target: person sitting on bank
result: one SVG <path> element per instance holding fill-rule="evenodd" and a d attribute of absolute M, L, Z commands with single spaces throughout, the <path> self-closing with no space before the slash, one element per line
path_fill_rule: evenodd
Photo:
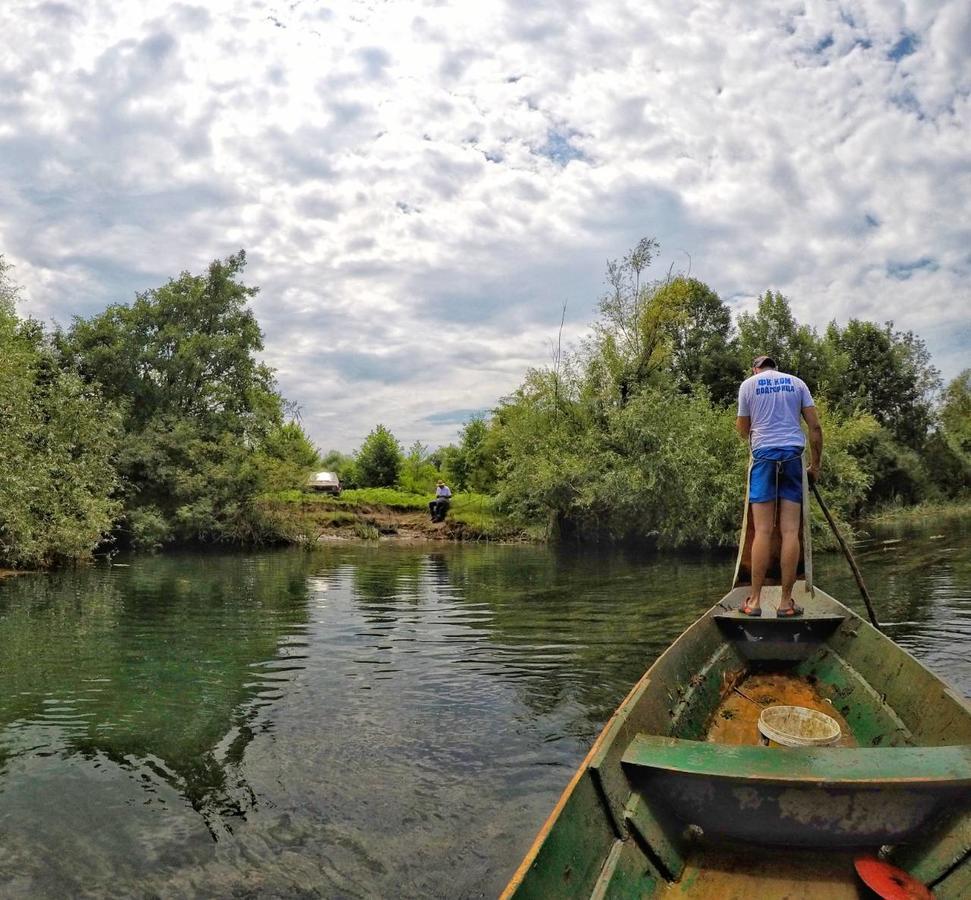
<path fill-rule="evenodd" d="M 444 481 L 440 480 L 437 483 L 436 494 L 436 498 L 428 503 L 432 522 L 440 522 L 444 521 L 450 505 L 451 491 Z"/>
<path fill-rule="evenodd" d="M 800 417 L 808 425 L 811 460 L 806 473 L 811 481 L 819 476 L 823 444 L 823 434 L 811 394 L 805 383 L 797 377 L 777 370 L 775 361 L 770 356 L 760 355 L 753 360 L 751 376 L 740 385 L 738 401 L 737 431 L 751 444 L 752 463 L 749 489 L 754 535 L 751 551 L 751 593 L 738 610 L 746 616 L 761 616 L 761 593 L 769 564 L 778 503 L 778 525 L 781 535 L 781 572 L 782 588 L 777 617 L 801 616 L 804 610 L 794 603 L 792 596 L 800 550 L 799 533 L 803 497 L 802 456 L 806 441 L 800 425 Z"/>

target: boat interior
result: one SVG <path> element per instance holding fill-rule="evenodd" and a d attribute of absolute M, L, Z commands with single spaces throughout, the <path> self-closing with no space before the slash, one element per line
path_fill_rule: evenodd
<path fill-rule="evenodd" d="M 939 896 L 963 896 L 964 884 L 943 884 L 971 849 L 968 808 L 971 785 L 971 721 L 966 704 L 907 654 L 819 589 L 807 590 L 804 581 L 796 587 L 796 600 L 807 612 L 798 620 L 771 617 L 780 597 L 778 585 L 762 591 L 767 617 L 751 620 L 736 611 L 749 592 L 745 584 L 735 589 L 703 620 L 700 632 L 714 627 L 722 641 L 678 648 L 650 680 L 687 677 L 688 688 L 681 696 L 675 687 L 670 730 L 655 720 L 631 740 L 620 761 L 633 793 L 655 814 L 646 826 L 636 815 L 625 822 L 644 856 L 654 862 L 655 887 L 647 896 L 856 898 L 864 895 L 853 861 L 860 853 L 882 854 L 937 886 Z M 777 706 L 793 706 L 822 712 L 839 725 L 839 738 L 829 746 L 793 749 L 771 741 L 758 729 L 762 710 Z M 651 704 L 649 682 L 641 700 Z M 681 672 L 664 673 L 669 664 Z"/>
<path fill-rule="evenodd" d="M 763 616 L 754 619 L 737 611 L 749 593 L 750 528 L 745 522 L 733 589 L 661 655 L 615 712 L 557 805 L 506 892 L 506 897 L 693 897 L 748 900 L 755 898 L 852 898 L 867 896 L 853 866 L 860 853 L 884 858 L 934 890 L 939 898 L 971 898 L 971 709 L 965 700 L 877 629 L 812 584 L 807 519 L 794 598 L 805 611 L 798 619 L 774 616 L 781 597 L 777 564 L 762 592 Z M 839 737 L 829 746 L 783 746 L 768 739 L 758 727 L 762 711 L 780 705 L 821 712 L 839 725 Z"/>

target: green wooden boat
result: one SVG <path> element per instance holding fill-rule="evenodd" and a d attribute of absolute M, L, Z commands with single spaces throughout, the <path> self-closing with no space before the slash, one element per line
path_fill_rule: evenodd
<path fill-rule="evenodd" d="M 853 860 L 862 853 L 878 854 L 932 888 L 941 900 L 971 899 L 971 705 L 891 640 L 813 584 L 807 506 L 804 502 L 801 560 L 794 598 L 807 611 L 801 619 L 778 619 L 772 615 L 779 600 L 778 571 L 769 573 L 776 585 L 763 590 L 763 618 L 754 619 L 736 612 L 748 593 L 748 561 L 752 535 L 746 510 L 733 589 L 690 627 L 653 664 L 607 723 L 503 893 L 503 898 L 745 898 L 858 898 L 861 894 Z M 783 747 L 766 741 L 757 727 L 762 709 L 788 704 L 821 711 L 840 724 L 839 743 L 824 747 Z"/>

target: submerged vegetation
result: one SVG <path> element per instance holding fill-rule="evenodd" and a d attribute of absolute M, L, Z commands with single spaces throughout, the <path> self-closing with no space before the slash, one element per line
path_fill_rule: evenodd
<path fill-rule="evenodd" d="M 378 424 L 354 455 L 333 451 L 321 458 L 278 391 L 272 371 L 258 360 L 263 336 L 248 303 L 257 290 L 243 283 L 244 253 L 213 262 L 202 275 L 186 274 L 52 334 L 15 311 L 16 290 L 0 257 L 0 564 L 25 568 L 84 558 L 100 547 L 151 549 L 187 542 L 315 542 L 328 528 L 346 528 L 369 540 L 423 518 L 437 478 L 445 478 L 456 493 L 443 536 L 513 538 L 525 535 L 586 540 L 649 540 L 664 546 L 722 546 L 735 542 L 748 451 L 734 431 L 736 391 L 754 355 L 763 351 L 808 383 L 818 403 L 826 440 L 821 486 L 832 508 L 845 519 L 918 504 L 966 503 L 971 485 L 971 369 L 944 387 L 919 336 L 859 319 L 819 331 L 797 322 L 784 295 L 767 290 L 753 312 L 736 316 L 707 284 L 687 276 L 647 279 L 658 244 L 644 239 L 625 258 L 608 264 L 606 290 L 588 338 L 573 348 L 558 347 L 550 365 L 527 371 L 520 386 L 488 415 L 467 422 L 456 444 L 432 450 L 418 441 L 405 450 L 387 427 Z M 309 496 L 301 491 L 315 467 L 337 471 L 347 490 L 338 498 Z"/>

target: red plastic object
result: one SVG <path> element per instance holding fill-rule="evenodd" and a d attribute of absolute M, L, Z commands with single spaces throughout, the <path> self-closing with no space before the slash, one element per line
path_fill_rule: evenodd
<path fill-rule="evenodd" d="M 930 889 L 903 870 L 877 858 L 861 856 L 855 859 L 854 864 L 857 872 L 862 881 L 883 900 L 933 900 L 934 895 Z"/>

